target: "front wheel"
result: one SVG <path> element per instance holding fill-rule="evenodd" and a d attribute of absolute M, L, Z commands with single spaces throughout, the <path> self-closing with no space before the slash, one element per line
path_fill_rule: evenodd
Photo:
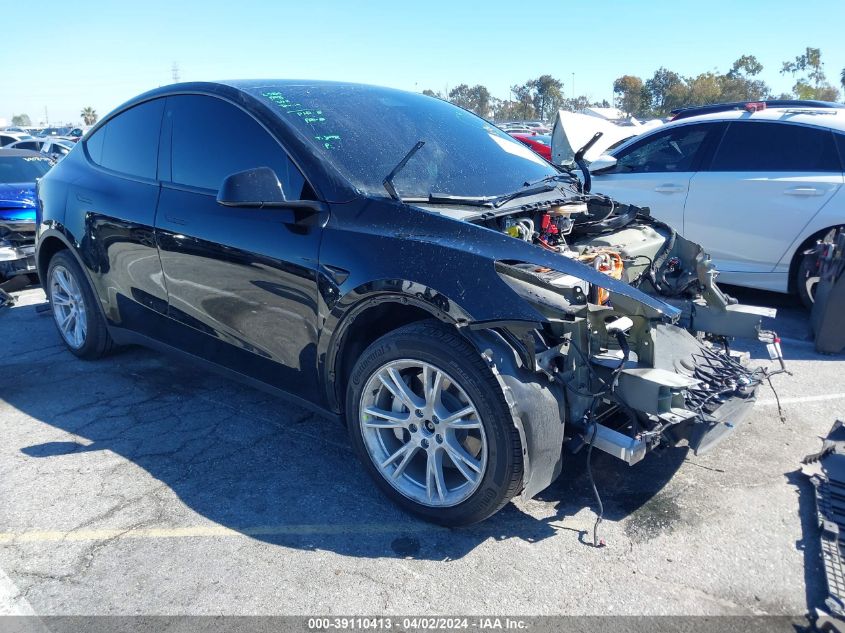
<path fill-rule="evenodd" d="M 359 358 L 350 376 L 346 404 L 347 418 L 352 444 L 370 474 L 385 493 L 403 508 L 427 520 L 450 526 L 464 525 L 483 520 L 505 505 L 518 490 L 522 482 L 523 466 L 519 436 L 496 378 L 471 345 L 452 329 L 435 322 L 426 321 L 403 327 L 377 340 Z"/>

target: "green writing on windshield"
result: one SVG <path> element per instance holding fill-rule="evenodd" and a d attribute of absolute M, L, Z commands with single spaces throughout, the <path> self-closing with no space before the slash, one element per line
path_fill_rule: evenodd
<path fill-rule="evenodd" d="M 333 149 L 336 147 L 336 143 L 340 141 L 341 139 L 340 135 L 334 134 L 330 134 L 326 135 L 318 135 L 314 138 L 321 143 L 327 149 Z"/>
<path fill-rule="evenodd" d="M 303 120 L 306 123 L 310 125 L 325 123 L 327 120 L 322 110 L 302 107 L 302 104 L 292 101 L 278 91 L 270 91 L 261 93 L 263 97 L 288 114 L 296 116 Z M 341 138 L 338 134 L 323 134 L 321 135 L 316 135 L 315 139 L 323 145 L 325 149 L 335 149 Z"/>

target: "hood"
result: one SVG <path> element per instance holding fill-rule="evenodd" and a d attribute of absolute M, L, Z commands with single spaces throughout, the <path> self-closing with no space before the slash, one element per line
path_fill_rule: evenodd
<path fill-rule="evenodd" d="M 620 125 L 596 116 L 559 110 L 554 124 L 551 145 L 553 163 L 563 164 L 572 160 L 576 152 L 588 142 L 596 132 L 602 132 L 602 137 L 585 153 L 585 160 L 592 162 L 612 146 L 624 140 L 641 134 L 663 124 L 661 120 L 655 120 L 642 123 L 632 118 L 629 125 Z"/>
<path fill-rule="evenodd" d="M 485 209 L 462 207 L 458 205 L 429 205 L 416 203 L 408 207 L 430 214 L 426 229 L 433 232 L 424 239 L 458 250 L 483 254 L 493 260 L 503 262 L 523 262 L 546 267 L 550 269 L 572 275 L 611 292 L 616 303 L 632 314 L 641 314 L 650 318 L 659 318 L 667 322 L 675 322 L 681 313 L 679 309 L 620 280 L 615 279 L 589 266 L 558 253 L 554 253 L 540 247 L 484 227 L 474 223 Z M 525 203 L 530 204 L 537 200 L 537 196 L 525 199 Z"/>
<path fill-rule="evenodd" d="M 35 183 L 0 183 L 0 222 L 17 222 L 30 220 L 34 222 L 36 216 L 35 187 Z"/>

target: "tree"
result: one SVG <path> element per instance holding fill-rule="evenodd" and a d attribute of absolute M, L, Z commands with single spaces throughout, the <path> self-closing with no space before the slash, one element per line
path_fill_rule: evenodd
<path fill-rule="evenodd" d="M 27 114 L 23 113 L 17 115 L 13 115 L 11 120 L 13 126 L 22 126 L 26 127 L 31 125 L 31 119 Z"/>
<path fill-rule="evenodd" d="M 543 120 L 549 120 L 560 107 L 564 99 L 562 81 L 556 79 L 550 75 L 542 75 L 536 79 L 530 80 L 526 83 L 532 93 L 532 99 L 536 115 Z"/>
<path fill-rule="evenodd" d="M 423 96 L 424 95 L 441 99 L 443 98 L 441 94 L 441 93 L 428 89 L 426 89 L 422 91 Z"/>
<path fill-rule="evenodd" d="M 661 66 L 654 74 L 652 78 L 646 81 L 645 86 L 648 92 L 652 109 L 657 115 L 664 115 L 673 109 L 684 105 L 686 94 L 684 83 L 680 75 Z"/>
<path fill-rule="evenodd" d="M 684 105 L 696 105 L 716 103 L 723 101 L 722 94 L 722 77 L 713 72 L 700 73 L 697 77 L 689 77 L 684 80 L 687 88 L 687 94 Z"/>
<path fill-rule="evenodd" d="M 729 72 L 719 78 L 721 86 L 721 101 L 750 101 L 766 99 L 771 95 L 768 85 L 764 81 L 753 78 L 762 72 L 764 66 L 752 55 L 744 55 L 734 62 Z"/>
<path fill-rule="evenodd" d="M 643 81 L 638 77 L 629 75 L 625 75 L 614 80 L 613 89 L 615 98 L 616 106 L 629 116 L 640 115 L 644 109 L 643 99 L 644 95 L 644 86 Z"/>
<path fill-rule="evenodd" d="M 843 68 L 841 72 L 840 78 L 840 82 L 843 88 L 843 91 L 845 91 L 845 68 Z"/>
<path fill-rule="evenodd" d="M 515 104 L 513 110 L 515 116 L 508 118 L 514 118 L 529 119 L 535 117 L 535 110 L 532 95 L 532 89 L 530 85 L 531 81 L 521 85 L 515 85 L 510 88 L 515 98 Z"/>
<path fill-rule="evenodd" d="M 95 110 L 91 107 L 86 107 L 80 112 L 80 116 L 81 116 L 85 125 L 93 125 L 98 119 L 98 115 Z"/>
<path fill-rule="evenodd" d="M 752 55 L 743 55 L 733 63 L 731 70 L 727 73 L 726 77 L 746 77 L 755 76 L 761 73 L 763 69 L 762 64 L 758 61 L 756 57 Z"/>
<path fill-rule="evenodd" d="M 488 89 L 484 86 L 479 84 L 472 87 L 469 92 L 472 105 L 471 110 L 480 116 L 488 119 L 492 113 L 492 102 L 493 98 Z"/>
<path fill-rule="evenodd" d="M 448 100 L 455 105 L 474 112 L 480 116 L 487 118 L 491 115 L 492 107 L 492 97 L 488 89 L 484 86 L 479 84 L 471 87 L 466 84 L 461 84 L 453 89 L 448 93 Z"/>
<path fill-rule="evenodd" d="M 790 74 L 794 76 L 804 72 L 804 77 L 799 77 L 793 87 L 793 91 L 799 99 L 815 99 L 831 101 L 836 101 L 839 97 L 839 91 L 828 83 L 823 68 L 820 49 L 807 47 L 804 54 L 795 57 L 794 61 L 783 62 L 781 74 Z"/>

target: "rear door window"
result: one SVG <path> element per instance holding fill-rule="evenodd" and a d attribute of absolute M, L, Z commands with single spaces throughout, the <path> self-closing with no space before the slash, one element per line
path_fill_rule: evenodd
<path fill-rule="evenodd" d="M 151 180 L 156 178 L 160 129 L 165 99 L 158 99 L 143 103 L 119 114 L 110 120 L 86 141 L 86 148 L 92 160 L 105 168 L 131 176 Z"/>
<path fill-rule="evenodd" d="M 288 199 L 300 199 L 305 180 L 280 144 L 255 120 L 241 109 L 221 99 L 202 95 L 183 95 L 168 98 L 166 115 L 171 133 L 171 179 L 174 183 L 216 192 L 226 177 L 234 173 L 258 167 L 269 167 L 274 170 Z"/>
<path fill-rule="evenodd" d="M 710 171 L 739 172 L 838 172 L 842 169 L 832 134 L 829 130 L 794 124 L 754 121 L 735 122 L 731 123 L 712 161 Z"/>
<path fill-rule="evenodd" d="M 619 154 L 615 173 L 647 173 L 670 172 L 692 172 L 698 154 L 711 127 L 707 125 L 688 125 L 674 127 L 658 133 L 633 145 Z"/>

